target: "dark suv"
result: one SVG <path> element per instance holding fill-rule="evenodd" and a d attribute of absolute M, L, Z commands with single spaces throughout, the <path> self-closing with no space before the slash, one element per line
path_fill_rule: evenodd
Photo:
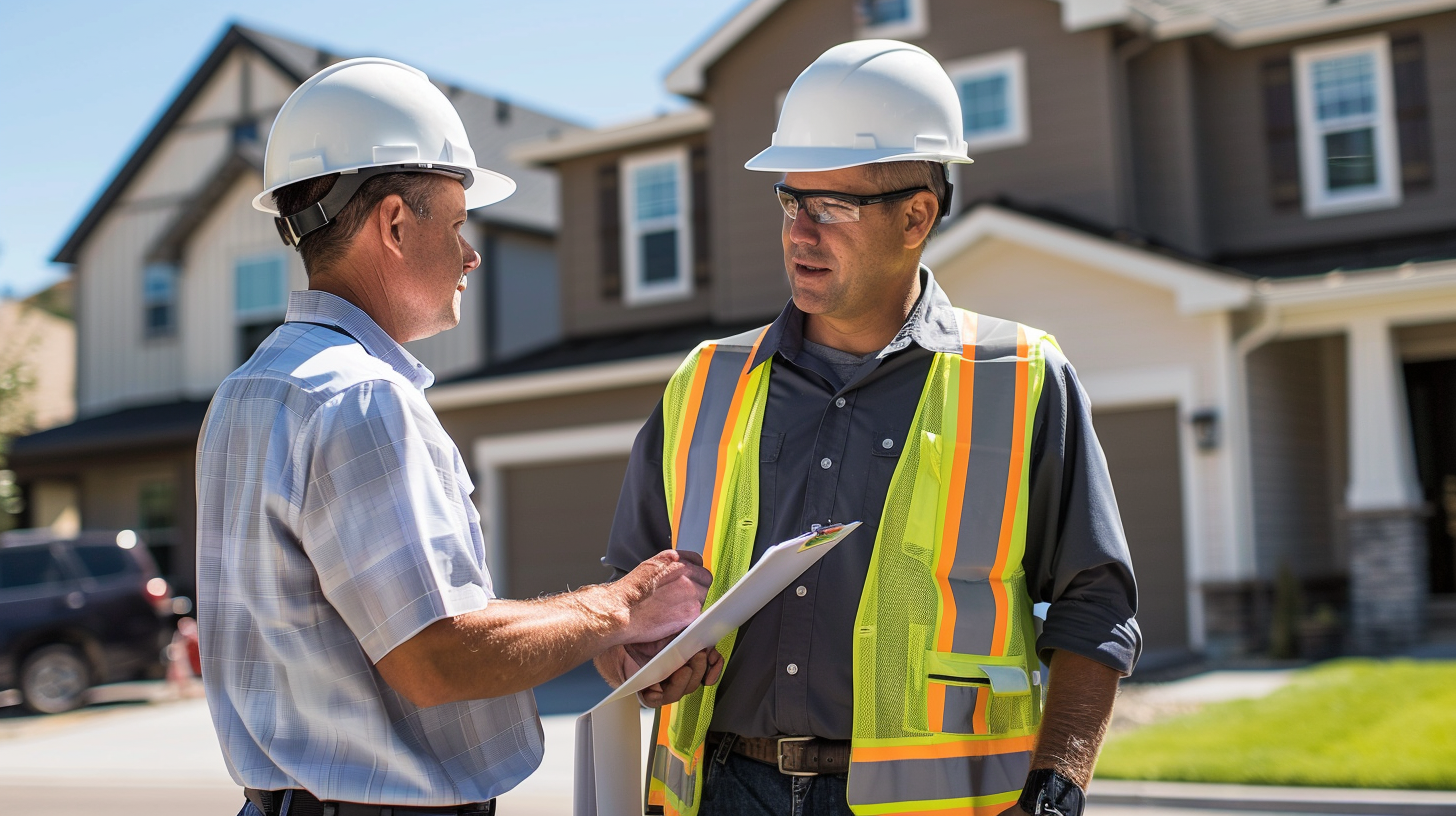
<path fill-rule="evenodd" d="M 36 713 L 56 713 L 81 706 L 87 690 L 95 684 L 161 676 L 164 669 L 163 654 L 173 628 L 171 591 L 144 545 L 133 531 L 85 532 L 72 539 L 58 540 L 42 531 L 20 531 L 0 536 L 0 699 L 0 705 L 21 702 Z"/>

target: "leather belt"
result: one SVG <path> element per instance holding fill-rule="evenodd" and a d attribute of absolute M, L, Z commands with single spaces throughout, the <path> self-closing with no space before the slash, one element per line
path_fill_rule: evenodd
<path fill-rule="evenodd" d="M 245 788 L 245 797 L 266 816 L 278 816 L 282 812 L 286 795 L 292 793 L 285 816 L 494 816 L 496 803 L 494 799 L 487 802 L 449 806 L 396 806 L 333 801 L 322 801 L 308 791 L 300 789 L 269 791 Z"/>
<path fill-rule="evenodd" d="M 763 738 L 753 738 L 720 732 L 709 732 L 706 744 L 716 746 L 727 740 L 732 740 L 729 750 L 751 759 L 774 766 L 782 773 L 793 776 L 813 776 L 823 774 L 842 774 L 848 771 L 850 756 L 850 742 L 846 740 L 833 740 L 809 736 L 787 736 Z"/>

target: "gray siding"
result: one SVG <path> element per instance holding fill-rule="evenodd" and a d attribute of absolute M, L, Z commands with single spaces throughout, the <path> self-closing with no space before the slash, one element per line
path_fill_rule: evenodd
<path fill-rule="evenodd" d="M 1343 336 L 1274 342 L 1254 351 L 1248 358 L 1248 384 L 1257 571 L 1260 578 L 1272 581 L 1285 563 L 1300 579 L 1336 575 L 1344 571 L 1344 547 L 1334 515 L 1342 502 L 1345 469 L 1344 342 Z"/>
<path fill-rule="evenodd" d="M 1130 145 L 1128 151 L 1133 168 L 1136 193 L 1131 222 L 1139 232 L 1163 244 L 1197 255 L 1207 251 L 1202 208 L 1202 189 L 1198 161 L 1198 127 L 1193 65 L 1188 41 L 1179 40 L 1159 45 L 1128 61 L 1127 76 Z"/>
<path fill-rule="evenodd" d="M 1207 185 L 1208 224 L 1213 244 L 1219 253 L 1241 253 L 1345 242 L 1449 228 L 1456 208 L 1456 13 L 1445 13 L 1378 27 L 1339 32 L 1318 38 L 1234 51 L 1206 37 L 1193 42 L 1200 98 L 1198 117 Z M 1436 180 L 1430 190 L 1406 195 L 1399 207 L 1309 220 L 1298 210 L 1276 210 L 1270 203 L 1259 70 L 1264 60 L 1288 54 L 1298 46 L 1341 40 L 1384 31 L 1393 34 L 1420 30 L 1424 43 Z"/>
<path fill-rule="evenodd" d="M 494 239 L 492 263 L 494 267 L 491 293 L 497 301 L 489 311 L 493 320 L 491 357 L 498 360 L 509 359 L 556 342 L 562 335 L 561 290 L 554 247 L 550 240 L 515 234 L 505 234 Z"/>
<path fill-rule="evenodd" d="M 1116 155 L 1110 33 L 1106 30 L 1069 34 L 1062 30 L 1057 3 L 1006 0 L 930 0 L 928 35 L 915 41 L 944 62 L 1018 47 L 1026 53 L 1030 139 L 1025 145 L 985 153 L 959 175 L 956 194 L 960 202 L 1003 195 L 1028 204 L 1052 207 L 1107 226 L 1117 223 L 1120 169 Z M 815 56 L 835 44 L 856 38 L 853 3 L 848 0 L 789 0 L 709 69 L 706 101 L 715 113 L 709 141 L 714 233 L 714 316 L 727 321 L 774 314 L 788 297 L 779 242 L 781 216 L 769 191 L 774 175 L 743 170 L 743 163 L 768 144 L 776 122 L 775 101 Z"/>

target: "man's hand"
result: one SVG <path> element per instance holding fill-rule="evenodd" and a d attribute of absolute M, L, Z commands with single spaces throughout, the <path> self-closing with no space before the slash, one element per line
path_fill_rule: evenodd
<path fill-rule="evenodd" d="M 666 550 L 643 562 L 630 573 L 609 586 L 622 603 L 626 624 L 614 640 L 619 644 L 650 644 L 672 638 L 688 626 L 701 612 L 713 576 L 702 566 L 701 555 L 688 551 Z"/>
<path fill-rule="evenodd" d="M 656 708 L 676 702 L 704 685 L 713 685 L 719 680 L 724 663 L 721 655 L 714 646 L 698 653 L 666 679 L 639 692 L 639 699 L 647 706 Z M 641 644 L 629 644 L 611 649 L 601 654 L 595 662 L 598 671 L 613 688 L 618 687 L 644 665 L 672 640 L 670 636 L 653 643 Z"/>

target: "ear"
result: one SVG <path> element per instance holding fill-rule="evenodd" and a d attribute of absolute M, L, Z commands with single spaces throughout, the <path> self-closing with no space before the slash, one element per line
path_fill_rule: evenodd
<path fill-rule="evenodd" d="M 400 259 L 404 257 L 403 245 L 405 233 L 412 222 L 413 214 L 400 196 L 394 193 L 386 197 L 377 205 L 372 222 L 379 235 L 381 246 L 386 254 Z"/>
<path fill-rule="evenodd" d="M 935 223 L 939 210 L 939 202 L 933 194 L 928 192 L 919 192 L 907 201 L 904 210 L 904 248 L 909 249 L 918 249 L 923 245 Z"/>

